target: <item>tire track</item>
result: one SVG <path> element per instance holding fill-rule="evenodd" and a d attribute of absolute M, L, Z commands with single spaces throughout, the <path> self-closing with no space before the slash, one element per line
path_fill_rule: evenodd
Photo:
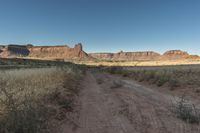
<path fill-rule="evenodd" d="M 127 112 L 123 114 L 128 117 L 134 127 L 135 127 L 136 131 L 143 133 L 199 133 L 200 131 L 200 127 L 197 125 L 192 125 L 185 122 L 176 118 L 169 110 L 169 104 L 171 103 L 171 99 L 173 96 L 168 95 L 160 93 L 150 89 L 140 85 L 133 81 L 125 79 L 122 79 L 118 77 L 114 76 L 111 76 L 108 78 L 114 80 L 109 83 L 107 81 L 107 84 L 111 84 L 111 82 L 121 80 L 119 81 L 123 81 L 124 85 L 120 88 L 114 89 L 115 93 L 116 96 L 126 105 L 127 111 Z"/>
<path fill-rule="evenodd" d="M 119 105 L 118 101 L 114 98 L 97 84 L 95 79 L 91 73 L 88 73 L 86 78 L 85 79 L 84 89 L 80 97 L 81 101 L 80 120 L 79 118 L 80 128 L 76 129 L 76 133 L 115 133 L 113 132 L 120 133 L 127 133 L 136 132 L 127 118 L 122 115 L 115 115 L 113 112 L 119 108 L 118 105 Z"/>
<path fill-rule="evenodd" d="M 194 125 L 188 124 L 178 119 L 170 113 L 169 109 L 169 105 L 171 101 L 172 96 L 164 94 L 138 84 L 134 81 L 111 75 L 100 73 L 93 75 L 89 72 L 88 73 L 84 80 L 84 89 L 80 95 L 79 100 L 81 103 L 79 119 L 77 120 L 79 124 L 77 129 L 72 131 L 66 128 L 63 132 L 64 133 L 68 132 L 73 133 L 200 133 L 200 128 L 198 125 Z M 113 83 L 119 80 L 123 82 L 123 85 L 117 88 L 112 87 Z M 103 83 L 99 84 L 98 85 L 94 77 L 104 79 Z"/>

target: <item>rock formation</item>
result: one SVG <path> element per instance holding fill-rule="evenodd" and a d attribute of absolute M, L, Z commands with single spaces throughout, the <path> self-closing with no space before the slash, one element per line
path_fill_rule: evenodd
<path fill-rule="evenodd" d="M 64 59 L 84 59 L 88 58 L 87 52 L 86 54 L 82 49 L 82 44 L 80 43 L 78 44 L 76 44 L 74 48 L 70 48 L 66 45 L 62 46 L 38 46 L 30 47 L 29 50 L 30 52 L 29 57 L 45 58 L 49 58 Z"/>
<path fill-rule="evenodd" d="M 104 60 L 112 60 L 114 55 L 114 53 L 91 53 L 89 54 L 92 58 L 93 57 L 97 59 Z"/>
<path fill-rule="evenodd" d="M 12 44 L 5 46 L 1 46 L 0 49 L 0 57 L 5 57 L 3 58 L 10 57 L 19 56 L 17 57 L 27 56 L 29 55 L 29 51 L 27 47 L 24 45 L 17 45 Z"/>
<path fill-rule="evenodd" d="M 140 60 L 153 60 L 157 59 L 160 55 L 161 54 L 152 51 L 138 52 L 122 52 L 122 51 L 118 53 L 94 53 L 88 54 L 91 56 L 98 59 L 107 60 L 114 60 L 125 61 Z"/>
<path fill-rule="evenodd" d="M 190 55 L 186 52 L 179 50 L 172 50 L 165 52 L 162 56 L 158 53 L 152 51 L 136 52 L 125 52 L 121 51 L 117 53 L 92 53 L 88 55 L 88 54 L 83 51 L 81 43 L 77 43 L 74 48 L 71 48 L 66 45 L 56 46 L 33 46 L 32 44 L 24 45 L 0 45 L 0 57 L 6 58 L 9 57 L 28 57 L 35 58 L 52 59 L 56 59 L 77 60 L 93 60 L 95 57 L 97 60 L 101 60 L 122 61 L 133 61 L 142 60 L 140 61 L 149 60 L 167 60 L 188 59 L 199 59 L 199 56 L 194 56 Z"/>
<path fill-rule="evenodd" d="M 67 60 L 74 59 L 87 59 L 90 57 L 83 51 L 82 46 L 82 45 L 81 43 L 77 43 L 74 48 L 70 48 L 66 45 L 58 46 L 36 46 L 28 45 L 24 46 L 20 45 L 13 45 L 15 46 L 10 45 L 6 46 L 3 48 L 1 48 L 0 57 L 2 57 L 17 56 L 15 57 L 23 56 L 37 58 L 55 59 L 69 59 Z"/>
<path fill-rule="evenodd" d="M 162 55 L 161 55 L 158 53 L 152 51 L 136 52 L 123 52 L 123 51 L 116 53 L 94 53 L 88 54 L 91 56 L 97 59 L 103 60 L 107 60 L 122 61 L 126 61 L 143 60 L 168 60 L 181 59 L 185 59 L 190 57 L 192 55 L 190 55 L 186 52 L 179 50 L 171 50 L 166 52 Z"/>
<path fill-rule="evenodd" d="M 166 52 L 163 54 L 163 59 L 181 59 L 186 58 L 190 56 L 187 52 L 179 50 L 170 50 Z"/>

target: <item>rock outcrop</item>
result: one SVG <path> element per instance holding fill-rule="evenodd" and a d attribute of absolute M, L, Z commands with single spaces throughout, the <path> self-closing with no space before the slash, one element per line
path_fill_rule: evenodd
<path fill-rule="evenodd" d="M 145 51 L 143 52 L 121 52 L 114 54 L 113 59 L 116 60 L 123 60 L 127 61 L 132 60 L 153 60 L 158 59 L 156 58 L 160 56 L 160 54 L 152 51 Z"/>
<path fill-rule="evenodd" d="M 0 57 L 5 57 L 14 56 L 18 57 L 21 56 L 37 58 L 55 59 L 69 59 L 67 60 L 76 59 L 87 59 L 90 57 L 83 51 L 82 46 L 82 45 L 81 43 L 77 43 L 74 48 L 71 48 L 66 45 L 58 46 L 36 46 L 28 45 L 24 46 L 18 45 L 13 46 L 9 45 L 4 48 L 1 48 Z"/>
<path fill-rule="evenodd" d="M 74 48 L 71 48 L 66 45 L 56 46 L 33 46 L 32 44 L 22 45 L 0 45 L 0 57 L 6 58 L 9 57 L 28 57 L 35 58 L 52 59 L 56 59 L 77 60 L 93 60 L 94 58 L 98 60 L 102 60 L 121 61 L 134 61 L 141 60 L 139 61 L 152 60 L 168 60 L 189 59 L 199 59 L 199 56 L 193 56 L 188 54 L 187 52 L 179 50 L 171 50 L 166 52 L 162 55 L 158 53 L 152 51 L 136 52 L 125 52 L 121 51 L 117 53 L 92 53 L 88 55 L 87 53 L 83 51 L 82 45 L 83 44 L 79 43 L 74 46 Z"/>
<path fill-rule="evenodd" d="M 114 53 L 91 53 L 89 54 L 92 58 L 93 57 L 97 59 L 104 60 L 112 60 L 113 58 Z"/>
<path fill-rule="evenodd" d="M 87 52 L 86 54 L 82 49 L 82 44 L 78 43 L 80 44 L 76 44 L 74 48 L 70 48 L 66 45 L 62 46 L 38 46 L 30 47 L 29 50 L 30 52 L 29 57 L 45 58 L 49 58 L 64 59 L 84 59 L 88 58 Z"/>
<path fill-rule="evenodd" d="M 152 51 L 136 52 L 124 52 L 122 51 L 118 53 L 94 53 L 88 54 L 91 56 L 98 59 L 105 60 L 114 60 L 125 61 L 140 60 L 153 60 L 157 59 L 160 55 L 161 54 Z"/>
<path fill-rule="evenodd" d="M 163 59 L 181 59 L 186 58 L 190 56 L 187 52 L 179 50 L 170 50 L 166 52 L 163 54 Z"/>
<path fill-rule="evenodd" d="M 104 60 L 122 61 L 127 61 L 144 60 L 166 60 L 183 59 L 187 59 L 192 55 L 190 55 L 186 52 L 179 50 L 171 50 L 166 52 L 162 55 L 160 54 L 152 51 L 136 52 L 124 52 L 122 51 L 118 53 L 94 53 L 88 54 L 91 56 L 97 59 Z"/>

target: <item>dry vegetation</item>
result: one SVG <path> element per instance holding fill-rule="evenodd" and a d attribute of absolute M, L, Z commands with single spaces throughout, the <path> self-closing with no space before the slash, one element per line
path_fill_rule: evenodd
<path fill-rule="evenodd" d="M 196 64 L 200 64 L 200 60 L 198 59 L 182 59 L 180 60 L 164 60 L 166 61 L 160 60 L 156 60 L 158 61 L 152 60 L 153 61 L 149 60 L 143 60 L 127 61 L 119 61 L 105 60 L 101 61 L 97 60 L 91 61 L 76 61 L 73 63 L 80 64 L 85 64 L 91 66 L 120 66 L 122 67 L 127 66 L 162 66 L 175 65 L 179 65 Z"/>
<path fill-rule="evenodd" d="M 186 99 L 186 95 L 184 95 L 177 100 L 174 100 L 174 102 L 172 102 L 170 109 L 170 111 L 174 113 L 176 116 L 177 117 L 189 123 L 194 124 L 199 124 L 200 122 L 200 112 L 199 108 L 195 107 L 197 106 L 191 103 Z"/>
<path fill-rule="evenodd" d="M 196 66 L 184 66 L 164 67 L 146 67 L 126 68 L 113 67 L 108 69 L 108 71 L 112 74 L 119 74 L 124 76 L 125 77 L 129 77 L 134 79 L 140 82 L 144 82 L 143 81 L 147 82 L 151 84 L 155 84 L 159 87 L 164 85 L 168 86 L 171 90 L 175 89 L 179 87 L 190 87 L 197 88 L 196 90 L 198 91 L 199 86 L 200 88 L 200 69 L 198 65 Z"/>
<path fill-rule="evenodd" d="M 158 86 L 159 87 L 164 86 L 170 88 L 170 90 L 186 88 L 196 88 L 194 92 L 195 93 L 199 93 L 199 89 L 200 85 L 200 69 L 198 65 L 194 66 L 180 66 L 152 67 L 134 67 L 126 68 L 114 67 L 106 68 L 107 71 L 112 74 L 118 74 L 123 76 L 124 77 L 132 78 L 137 81 L 142 82 L 144 81 L 150 84 L 154 84 Z M 180 98 L 176 99 L 172 99 L 172 102 L 169 109 L 177 117 L 188 123 L 193 124 L 199 124 L 200 122 L 200 111 L 199 106 L 196 105 L 192 103 L 186 98 L 188 93 L 186 91 Z M 121 82 L 117 82 L 118 84 Z"/>
<path fill-rule="evenodd" d="M 35 133 L 52 132 L 52 127 L 56 126 L 57 122 L 65 118 L 65 113 L 73 111 L 74 98 L 78 93 L 80 89 L 80 79 L 81 71 L 75 66 L 71 65 L 67 66 L 62 67 L 42 68 L 35 68 L 15 70 L 0 70 L 0 133 Z"/>

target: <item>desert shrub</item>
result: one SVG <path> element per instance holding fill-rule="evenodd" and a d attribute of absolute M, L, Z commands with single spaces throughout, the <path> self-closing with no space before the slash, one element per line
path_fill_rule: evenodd
<path fill-rule="evenodd" d="M 72 111 L 73 103 L 73 97 L 78 91 L 78 76 L 80 73 L 77 68 L 70 66 L 64 67 L 42 68 L 23 69 L 17 70 L 10 70 L 0 71 L 0 133 L 45 133 L 50 132 L 53 127 L 53 120 L 60 108 L 66 109 L 68 111 Z"/>
<path fill-rule="evenodd" d="M 195 105 L 190 103 L 189 101 L 185 99 L 185 96 L 182 96 L 179 100 L 174 102 L 175 103 L 172 103 L 170 110 L 179 118 L 189 123 L 194 124 L 199 124 L 200 122 L 200 110 L 198 108 L 197 109 Z"/>
<path fill-rule="evenodd" d="M 169 81 L 169 77 L 165 75 L 159 75 L 157 79 L 157 83 L 156 81 L 157 86 L 159 86 L 159 87 L 164 85 L 165 83 Z"/>
<path fill-rule="evenodd" d="M 120 80 L 116 81 L 113 81 L 113 83 L 111 87 L 111 89 L 123 87 L 124 86 L 124 82 Z"/>
<path fill-rule="evenodd" d="M 138 71 L 131 71 L 132 75 L 131 77 L 135 79 L 135 80 L 139 80 L 139 76 L 140 76 Z"/>
<path fill-rule="evenodd" d="M 173 78 L 169 79 L 169 82 L 170 90 L 174 90 L 175 88 L 180 86 L 180 84 L 177 79 Z"/>
<path fill-rule="evenodd" d="M 196 93 L 200 93 L 200 89 L 198 88 L 196 89 L 195 90 Z"/>
<path fill-rule="evenodd" d="M 112 74 L 119 74 L 123 76 L 124 77 L 130 77 L 140 82 L 146 81 L 152 84 L 154 84 L 158 86 L 162 86 L 166 84 L 166 82 L 169 88 L 169 89 L 173 90 L 179 86 L 190 87 L 198 88 L 200 85 L 200 71 L 199 66 L 194 66 L 176 66 L 156 67 L 135 67 L 128 69 L 126 69 L 118 67 L 110 67 L 106 70 Z"/>
<path fill-rule="evenodd" d="M 140 82 L 144 81 L 144 74 L 143 76 L 142 71 L 137 71 L 134 76 L 136 76 L 136 80 L 138 80 Z"/>
<path fill-rule="evenodd" d="M 107 69 L 109 73 L 114 74 L 120 74 L 122 72 L 122 68 L 116 67 L 111 67 Z"/>
<path fill-rule="evenodd" d="M 146 71 L 145 74 L 145 79 L 146 81 L 150 81 L 155 78 L 155 73 L 157 72 L 153 71 Z"/>
<path fill-rule="evenodd" d="M 98 84 L 102 84 L 103 83 L 103 79 L 102 78 L 98 78 L 96 79 Z"/>
<path fill-rule="evenodd" d="M 123 77 L 127 77 L 131 76 L 131 72 L 126 70 L 125 72 L 125 70 L 121 72 Z"/>

